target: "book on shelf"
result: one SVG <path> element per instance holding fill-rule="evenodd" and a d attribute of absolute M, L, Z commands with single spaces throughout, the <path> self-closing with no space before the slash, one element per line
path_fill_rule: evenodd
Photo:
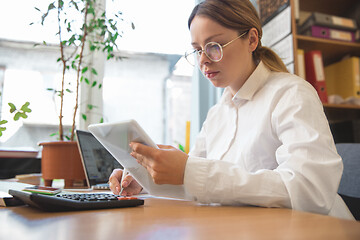
<path fill-rule="evenodd" d="M 315 25 L 327 27 L 335 29 L 340 29 L 355 32 L 357 29 L 357 25 L 355 19 L 331 15 L 318 12 L 313 12 L 304 22 L 300 27 L 300 31 L 298 32 L 303 32 L 310 28 L 310 27 Z"/>
<path fill-rule="evenodd" d="M 305 57 L 304 55 L 305 53 L 303 49 L 297 49 L 297 53 L 298 67 L 298 76 L 304 79 L 306 79 L 305 62 Z"/>
<path fill-rule="evenodd" d="M 355 42 L 355 32 L 352 31 L 335 29 L 327 27 L 314 25 L 312 26 L 311 26 L 303 32 L 301 34 L 314 37 L 327 39 L 338 40 L 342 41 Z"/>
<path fill-rule="evenodd" d="M 339 95 L 344 99 L 352 97 L 360 98 L 360 58 L 354 56 L 340 61 L 332 64 L 325 67 L 325 77 L 327 85 L 328 95 Z"/>
<path fill-rule="evenodd" d="M 326 83 L 325 78 L 324 69 L 321 51 L 317 50 L 313 50 L 305 53 L 305 65 L 306 79 L 316 90 L 322 103 L 328 103 L 328 99 Z"/>

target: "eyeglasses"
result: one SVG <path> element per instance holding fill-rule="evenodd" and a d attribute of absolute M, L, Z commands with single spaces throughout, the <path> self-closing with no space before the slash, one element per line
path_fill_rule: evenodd
<path fill-rule="evenodd" d="M 194 66 L 198 63 L 200 58 L 203 52 L 212 62 L 218 62 L 222 60 L 223 56 L 223 48 L 224 48 L 236 40 L 240 38 L 245 35 L 248 31 L 246 31 L 234 39 L 223 45 L 218 44 L 220 43 L 214 42 L 208 42 L 204 47 L 204 49 L 196 50 L 197 49 L 192 49 L 186 52 L 185 55 L 186 60 L 193 66 Z"/>

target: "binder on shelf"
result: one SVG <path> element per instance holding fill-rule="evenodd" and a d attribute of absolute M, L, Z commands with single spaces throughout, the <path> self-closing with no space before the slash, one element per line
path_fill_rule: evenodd
<path fill-rule="evenodd" d="M 300 28 L 300 32 L 302 32 L 314 25 L 321 26 L 330 27 L 330 28 L 346 30 L 355 32 L 357 29 L 357 25 L 355 19 L 336 16 L 317 12 L 313 12 L 305 21 L 301 26 Z"/>
<path fill-rule="evenodd" d="M 325 67 L 325 77 L 327 85 L 328 95 L 340 95 L 343 99 L 347 99 L 349 97 L 353 97 L 360 98 L 360 57 L 351 57 L 344 60 L 337 62 Z"/>
<path fill-rule="evenodd" d="M 321 51 L 317 50 L 311 50 L 313 51 L 306 52 L 305 55 L 305 65 L 306 79 L 316 90 L 322 103 L 326 103 L 328 102 L 328 98 L 325 78 L 323 62 L 322 59 L 322 55 Z"/>
<path fill-rule="evenodd" d="M 305 64 L 305 57 L 304 55 L 305 53 L 303 49 L 297 49 L 297 53 L 298 67 L 298 76 L 304 79 L 306 79 Z"/>
<path fill-rule="evenodd" d="M 302 34 L 315 37 L 328 39 L 346 41 L 351 42 L 355 42 L 355 32 L 348 31 L 344 30 L 340 30 L 327 27 L 319 26 L 313 25 L 315 26 L 311 26 L 304 32 Z"/>

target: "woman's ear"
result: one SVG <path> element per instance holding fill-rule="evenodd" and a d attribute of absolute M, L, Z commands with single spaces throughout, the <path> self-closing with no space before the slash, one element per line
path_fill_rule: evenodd
<path fill-rule="evenodd" d="M 249 39 L 248 37 L 249 41 L 249 52 L 251 52 L 255 51 L 258 45 L 259 40 L 258 33 L 257 29 L 255 28 L 251 28 L 248 33 Z"/>

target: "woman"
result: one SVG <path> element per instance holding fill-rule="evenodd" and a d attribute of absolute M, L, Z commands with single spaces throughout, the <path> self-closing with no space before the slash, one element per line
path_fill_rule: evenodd
<path fill-rule="evenodd" d="M 132 156 L 147 169 L 156 184 L 166 184 L 183 185 L 185 192 L 195 200 L 204 203 L 215 203 L 236 205 L 244 204 L 268 207 L 282 207 L 352 219 L 354 219 L 337 192 L 343 166 L 341 158 L 337 153 L 322 105 L 314 88 L 301 78 L 288 73 L 280 58 L 272 50 L 261 46 L 262 28 L 256 11 L 248 0 L 207 0 L 195 7 L 188 22 L 191 35 L 193 50 L 185 55 L 188 60 L 198 66 L 204 75 L 217 87 L 225 88 L 221 101 L 210 109 L 193 149 L 188 155 L 170 146 L 159 145 L 159 149 L 154 149 L 138 143 L 131 143 Z M 123 194 L 137 194 L 143 188 L 128 175 L 122 183 L 124 190 Z M 119 180 L 122 174 L 122 170 L 114 170 L 110 178 L 110 188 L 118 195 L 120 188 Z"/>

